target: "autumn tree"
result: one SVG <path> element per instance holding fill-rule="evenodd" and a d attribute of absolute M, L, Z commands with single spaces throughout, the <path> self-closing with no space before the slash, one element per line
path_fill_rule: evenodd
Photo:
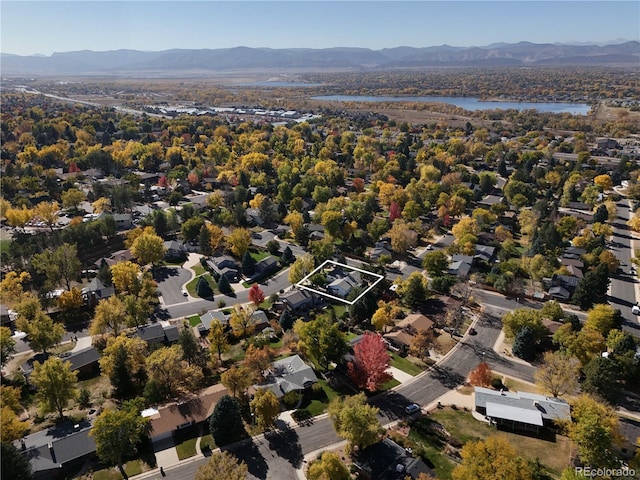
<path fill-rule="evenodd" d="M 134 406 L 117 410 L 105 410 L 95 420 L 89 434 L 93 439 L 96 445 L 96 454 L 103 463 L 114 464 L 118 467 L 123 478 L 127 479 L 128 477 L 123 467 L 123 463 L 126 458 L 134 454 L 137 450 L 137 446 L 143 439 L 148 427 L 149 419 L 141 416 L 139 411 Z"/>
<path fill-rule="evenodd" d="M 410 353 L 416 357 L 423 361 L 430 356 L 430 349 L 434 347 L 436 343 L 436 338 L 432 328 L 427 330 L 420 330 L 414 337 L 410 346 Z"/>
<path fill-rule="evenodd" d="M 210 418 L 210 432 L 217 446 L 223 446 L 240 440 L 246 437 L 247 435 L 242 419 L 241 414 L 240 405 L 237 399 L 226 394 L 218 401 Z"/>
<path fill-rule="evenodd" d="M 390 366 L 390 357 L 385 343 L 380 335 L 370 332 L 366 332 L 358 343 L 354 346 L 354 361 L 348 363 L 348 374 L 352 381 L 360 388 L 373 392 L 377 391 L 383 383 L 393 378 L 391 374 L 387 372 Z"/>
<path fill-rule="evenodd" d="M 254 345 L 250 344 L 245 353 L 245 357 L 243 361 L 244 366 L 248 368 L 253 374 L 254 379 L 261 379 L 264 371 L 268 369 L 273 359 L 273 350 L 268 346 L 264 346 L 260 349 Z"/>
<path fill-rule="evenodd" d="M 417 245 L 418 235 L 415 230 L 410 227 L 407 223 L 401 220 L 396 220 L 393 224 L 392 228 L 389 230 L 388 234 L 391 240 L 391 247 L 394 253 L 405 254 L 409 249 L 414 247 Z"/>
<path fill-rule="evenodd" d="M 60 210 L 57 201 L 50 202 L 42 202 L 37 205 L 36 206 L 33 211 L 34 217 L 37 217 L 49 227 L 51 232 L 53 232 L 53 227 L 57 224 L 58 218 L 58 214 Z"/>
<path fill-rule="evenodd" d="M 67 313 L 76 311 L 81 308 L 84 304 L 84 299 L 82 293 L 80 289 L 76 287 L 72 287 L 69 291 L 64 291 L 58 296 L 57 301 L 58 306 L 62 311 Z"/>
<path fill-rule="evenodd" d="M 538 310 L 527 308 L 520 308 L 506 314 L 503 318 L 503 324 L 505 336 L 510 339 L 514 339 L 523 328 L 527 327 L 531 328 L 534 333 L 536 339 L 539 340 L 548 333 L 547 329 L 542 322 L 541 316 Z"/>
<path fill-rule="evenodd" d="M 275 425 L 275 421 L 277 418 L 280 411 L 280 402 L 274 393 L 269 389 L 258 389 L 255 394 L 253 399 L 250 403 L 251 412 L 255 417 L 258 426 L 262 429 L 267 429 Z"/>
<path fill-rule="evenodd" d="M 577 444 L 581 462 L 586 465 L 596 465 L 600 468 L 614 468 L 618 466 L 617 456 L 615 452 L 615 445 L 619 438 L 619 420 L 615 410 L 599 402 L 590 396 L 582 394 L 572 404 L 572 421 L 568 422 L 566 426 L 569 438 Z"/>
<path fill-rule="evenodd" d="M 442 276 L 448 272 L 449 266 L 449 259 L 444 251 L 438 250 L 439 251 L 428 252 L 424 257 L 422 264 L 423 268 L 428 272 L 431 277 L 438 277 Z"/>
<path fill-rule="evenodd" d="M 248 305 L 244 306 L 240 305 L 236 305 L 231 315 L 229 322 L 235 336 L 239 338 L 245 338 L 252 333 L 254 329 L 253 318 L 254 308 Z"/>
<path fill-rule="evenodd" d="M 231 392 L 232 396 L 237 397 L 244 393 L 247 388 L 253 383 L 253 376 L 248 368 L 244 366 L 233 366 L 221 374 L 221 383 Z"/>
<path fill-rule="evenodd" d="M 95 308 L 94 317 L 89 328 L 89 333 L 94 336 L 105 334 L 111 334 L 116 337 L 127 324 L 128 313 L 127 313 L 125 304 L 118 296 L 113 296 L 100 300 Z"/>
<path fill-rule="evenodd" d="M 130 249 L 131 253 L 140 265 L 146 265 L 151 264 L 153 266 L 159 263 L 164 259 L 165 251 L 163 238 L 159 236 L 151 229 L 151 231 L 145 231 L 136 238 L 131 244 Z"/>
<path fill-rule="evenodd" d="M 371 318 L 371 322 L 377 331 L 385 331 L 386 327 L 394 325 L 394 320 L 399 316 L 402 310 L 394 303 L 381 300 L 377 303 L 378 307 Z"/>
<path fill-rule="evenodd" d="M 514 448 L 505 437 L 493 435 L 483 440 L 471 441 L 465 444 L 461 452 L 462 463 L 455 468 L 452 474 L 453 480 L 529 480 L 533 478 L 529 467 L 526 461 L 517 455 Z"/>
<path fill-rule="evenodd" d="M 24 272 L 9 271 L 3 275 L 0 281 L 0 301 L 4 306 L 12 307 L 20 303 L 27 294 L 24 288 L 31 278 L 28 272 Z"/>
<path fill-rule="evenodd" d="M 559 352 L 545 352 L 542 365 L 537 370 L 534 375 L 536 383 L 541 389 L 555 397 L 566 395 L 573 395 L 578 391 L 579 385 L 578 380 L 580 373 L 580 362 L 575 358 Z"/>
<path fill-rule="evenodd" d="M 341 461 L 339 455 L 333 452 L 325 451 L 320 458 L 311 463 L 307 472 L 306 475 L 309 480 L 323 480 L 327 479 L 336 480 L 349 480 L 352 478 L 345 464 Z"/>
<path fill-rule="evenodd" d="M 77 210 L 78 205 L 86 198 L 83 192 L 75 188 L 71 188 L 62 193 L 61 198 L 63 207 L 75 210 Z"/>
<path fill-rule="evenodd" d="M 141 391 L 147 378 L 146 371 L 146 360 L 148 347 L 145 341 L 137 337 L 129 337 L 122 335 L 115 337 L 110 337 L 99 361 L 101 372 L 108 377 L 114 389 L 114 395 L 118 398 L 124 398 L 132 396 Z"/>
<path fill-rule="evenodd" d="M 17 322 L 18 328 L 27 334 L 31 348 L 35 351 L 41 351 L 45 353 L 51 348 L 60 343 L 65 333 L 64 326 L 59 323 L 53 321 L 50 316 L 45 313 L 39 308 L 30 321 L 22 315 L 19 315 Z"/>
<path fill-rule="evenodd" d="M 612 329 L 620 325 L 622 321 L 620 311 L 615 309 L 611 305 L 605 304 L 596 304 L 588 311 L 586 320 L 583 328 L 588 328 L 598 332 L 604 337 L 606 337 Z"/>
<path fill-rule="evenodd" d="M 265 298 L 264 293 L 258 284 L 253 284 L 250 288 L 248 292 L 248 297 L 250 301 L 254 303 L 255 307 L 257 308 L 264 302 Z"/>
<path fill-rule="evenodd" d="M 328 316 L 321 316 L 310 322 L 297 322 L 294 326 L 294 330 L 299 336 L 300 340 L 298 346 L 301 350 L 314 359 L 321 368 L 326 370 L 331 362 L 339 360 L 347 350 L 346 340 L 342 332 L 339 330 L 337 322 L 332 322 Z"/>
<path fill-rule="evenodd" d="M 2 326 L 0 329 L 0 367 L 3 367 L 7 362 L 9 358 L 15 351 L 15 346 L 16 342 L 12 337 L 12 333 L 10 328 Z"/>
<path fill-rule="evenodd" d="M 138 294 L 140 286 L 139 281 L 141 270 L 139 265 L 130 261 L 123 261 L 115 264 L 110 267 L 112 282 L 118 294 Z"/>
<path fill-rule="evenodd" d="M 81 264 L 78 258 L 77 246 L 66 243 L 55 249 L 48 249 L 41 253 L 34 255 L 31 261 L 33 267 L 39 272 L 45 274 L 50 288 L 57 286 L 63 281 L 68 291 L 71 287 L 71 283 L 76 277 L 81 268 Z"/>
<path fill-rule="evenodd" d="M 49 357 L 44 363 L 34 362 L 32 374 L 30 376 L 30 380 L 36 388 L 42 411 L 46 413 L 51 412 L 57 412 L 60 419 L 63 419 L 63 411 L 67 406 L 69 402 L 77 397 L 78 391 L 76 386 L 77 380 L 77 373 L 71 370 L 71 364 L 68 360 L 63 362 L 59 357 Z"/>
<path fill-rule="evenodd" d="M 412 272 L 407 279 L 398 284 L 396 292 L 406 306 L 412 308 L 416 307 L 428 299 L 429 295 L 429 291 L 427 279 L 419 272 Z"/>
<path fill-rule="evenodd" d="M 606 342 L 604 337 L 598 332 L 589 328 L 583 328 L 579 331 L 575 331 L 570 323 L 566 323 L 557 330 L 553 336 L 553 342 L 560 346 L 561 350 L 567 354 L 576 357 L 582 365 L 586 365 L 591 359 L 597 356 L 606 349 Z"/>
<path fill-rule="evenodd" d="M 491 386 L 492 376 L 492 372 L 489 366 L 486 362 L 481 362 L 475 369 L 470 372 L 469 377 L 469 383 L 474 386 L 487 387 Z"/>
<path fill-rule="evenodd" d="M 217 480 L 222 478 L 226 480 L 246 480 L 248 473 L 248 468 L 245 462 L 239 460 L 229 452 L 225 451 L 221 451 L 211 455 L 207 463 L 199 467 L 196 473 L 195 480 Z"/>
<path fill-rule="evenodd" d="M 222 362 L 222 354 L 227 350 L 229 346 L 226 333 L 223 324 L 218 320 L 213 320 L 211 323 L 208 335 L 207 337 L 209 341 L 212 354 L 217 354 L 217 358 L 218 362 Z"/>
<path fill-rule="evenodd" d="M 24 436 L 24 435 L 29 429 L 29 423 L 24 421 L 20 421 L 19 417 L 13 409 L 6 405 L 4 400 L 0 409 L 0 439 L 3 445 L 6 443 L 10 443 Z M 5 473 L 3 469 L 3 476 Z"/>
<path fill-rule="evenodd" d="M 164 347 L 156 350 L 147 357 L 146 363 L 149 380 L 154 382 L 162 396 L 169 398 L 182 393 L 193 391 L 201 382 L 203 377 L 201 369 L 183 360 L 183 353 L 180 345 L 174 345 L 170 347 Z"/>
<path fill-rule="evenodd" d="M 377 417 L 379 409 L 369 405 L 363 392 L 361 394 L 345 397 L 337 397 L 330 402 L 328 409 L 329 416 L 332 421 L 335 430 L 337 434 L 348 442 L 347 449 L 351 451 L 355 449 L 361 450 L 379 441 L 384 429 L 381 425 Z"/>
<path fill-rule="evenodd" d="M 289 270 L 288 279 L 291 284 L 296 284 L 312 271 L 315 267 L 315 262 L 313 256 L 309 254 L 305 254 L 294 261 Z"/>
<path fill-rule="evenodd" d="M 233 255 L 237 258 L 242 258 L 244 254 L 248 251 L 251 244 L 251 235 L 250 231 L 244 228 L 236 228 L 227 236 L 226 241 L 227 247 Z"/>

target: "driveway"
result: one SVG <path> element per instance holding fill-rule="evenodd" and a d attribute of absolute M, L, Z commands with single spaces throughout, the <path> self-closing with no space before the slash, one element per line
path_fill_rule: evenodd
<path fill-rule="evenodd" d="M 193 272 L 179 267 L 166 267 L 160 267 L 155 269 L 153 276 L 158 285 L 158 289 L 163 299 L 163 303 L 167 306 L 185 302 L 187 299 L 182 295 L 181 290 L 183 285 L 190 281 Z"/>

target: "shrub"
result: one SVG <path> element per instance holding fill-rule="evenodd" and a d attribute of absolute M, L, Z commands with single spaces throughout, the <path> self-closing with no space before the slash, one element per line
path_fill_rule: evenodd
<path fill-rule="evenodd" d="M 316 397 L 321 395 L 324 396 L 325 394 L 324 390 L 321 384 L 319 383 L 314 383 L 312 386 L 312 392 Z"/>
<path fill-rule="evenodd" d="M 285 394 L 283 398 L 283 402 L 286 408 L 289 409 L 296 407 L 301 400 L 303 395 L 296 391 L 290 391 Z"/>
<path fill-rule="evenodd" d="M 303 421 L 308 419 L 312 417 L 312 415 L 310 411 L 306 409 L 298 409 L 292 413 L 292 418 L 296 421 Z"/>
<path fill-rule="evenodd" d="M 219 308 L 224 308 L 226 305 L 226 301 L 223 299 L 219 299 L 221 300 L 218 300 L 217 304 Z"/>

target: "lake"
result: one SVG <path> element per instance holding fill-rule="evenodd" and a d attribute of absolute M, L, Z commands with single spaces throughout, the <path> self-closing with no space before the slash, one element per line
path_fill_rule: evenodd
<path fill-rule="evenodd" d="M 576 115 L 586 115 L 590 111 L 591 106 L 587 104 L 575 103 L 553 102 L 527 102 L 505 101 L 485 101 L 472 97 L 417 96 L 398 97 L 390 96 L 369 96 L 347 95 L 327 95 L 311 97 L 316 100 L 336 101 L 345 102 L 417 102 L 434 103 L 432 102 L 451 104 L 469 111 L 502 109 L 503 110 L 511 109 L 522 110 L 536 109 L 540 112 L 561 113 L 570 113 Z"/>

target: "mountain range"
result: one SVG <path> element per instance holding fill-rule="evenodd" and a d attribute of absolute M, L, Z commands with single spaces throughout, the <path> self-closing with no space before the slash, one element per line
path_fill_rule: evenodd
<path fill-rule="evenodd" d="M 382 70 L 437 67 L 530 66 L 553 66 L 568 65 L 591 66 L 640 66 L 640 41 L 630 41 L 619 44 L 605 45 L 538 44 L 527 42 L 494 44 L 482 47 L 458 47 L 446 45 L 420 48 L 412 47 L 400 47 L 377 50 L 345 47 L 318 49 L 297 48 L 281 49 L 238 47 L 219 49 L 177 49 L 154 52 L 131 50 L 119 50 L 98 52 L 87 50 L 42 55 L 24 56 L 1 53 L 1 74 L 6 75 L 97 75 L 120 76 L 164 74 L 177 76 L 198 73 L 224 73 L 251 70 L 321 71 L 342 70 Z"/>

